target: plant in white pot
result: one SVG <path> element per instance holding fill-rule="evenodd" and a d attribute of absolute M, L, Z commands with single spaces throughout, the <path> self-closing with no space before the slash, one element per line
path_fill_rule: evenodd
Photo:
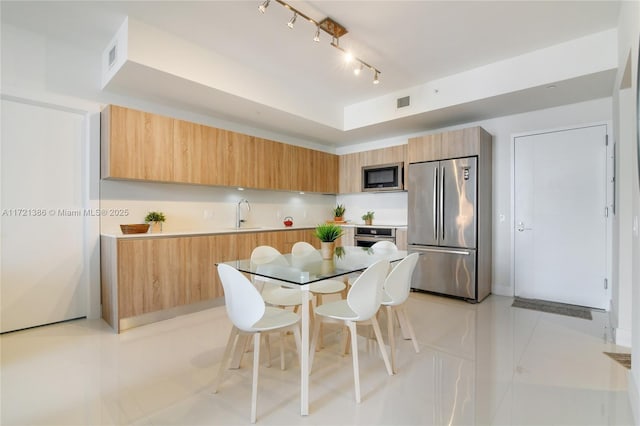
<path fill-rule="evenodd" d="M 314 234 L 321 242 L 321 251 L 323 259 L 333 259 L 334 252 L 335 248 L 335 241 L 343 235 L 343 231 L 341 227 L 334 224 L 328 223 L 324 223 L 316 226 Z"/>
<path fill-rule="evenodd" d="M 162 225 L 166 219 L 165 215 L 161 212 L 152 211 L 147 214 L 145 218 L 145 223 L 149 223 L 153 226 L 151 226 L 152 233 L 158 232 L 162 232 Z"/>

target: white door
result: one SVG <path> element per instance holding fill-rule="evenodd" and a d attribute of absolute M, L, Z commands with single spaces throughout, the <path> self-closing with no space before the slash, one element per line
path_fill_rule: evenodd
<path fill-rule="evenodd" d="M 84 115 L 26 103 L 1 100 L 1 126 L 0 163 L 1 167 L 0 220 L 0 333 L 86 316 L 88 308 L 88 274 L 85 267 L 85 220 L 83 205 L 83 186 L 87 185 L 83 173 L 83 141 Z"/>
<path fill-rule="evenodd" d="M 607 218 L 605 214 L 607 181 L 606 158 L 606 125 L 601 125 L 554 132 L 515 137 L 515 177 L 514 242 L 515 296 L 545 300 L 604 309 L 609 307 L 608 293 L 604 283 L 607 276 Z"/>

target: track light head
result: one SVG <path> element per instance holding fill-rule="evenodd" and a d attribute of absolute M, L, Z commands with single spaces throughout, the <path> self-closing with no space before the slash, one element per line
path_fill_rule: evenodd
<path fill-rule="evenodd" d="M 287 26 L 291 29 L 293 29 L 296 21 L 297 16 L 297 12 L 294 12 L 294 13 L 292 17 L 287 24 Z"/>
<path fill-rule="evenodd" d="M 260 4 L 258 8 L 261 13 L 265 13 L 266 10 L 269 5 L 270 1 L 271 0 L 266 0 L 261 4 Z"/>
<path fill-rule="evenodd" d="M 320 40 L 320 28 L 318 25 L 316 31 L 314 38 L 313 37 L 314 42 L 319 42 Z"/>
<path fill-rule="evenodd" d="M 379 72 L 377 70 L 374 72 L 374 76 L 373 83 L 375 85 L 379 84 Z"/>
<path fill-rule="evenodd" d="M 354 71 L 354 75 L 359 76 L 361 73 L 363 69 L 363 65 L 361 62 L 358 67 L 354 68 L 353 73 Z"/>

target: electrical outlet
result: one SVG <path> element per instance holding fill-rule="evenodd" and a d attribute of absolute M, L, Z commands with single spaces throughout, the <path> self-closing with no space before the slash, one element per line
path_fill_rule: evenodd
<path fill-rule="evenodd" d="M 203 217 L 206 221 L 207 220 L 213 219 L 214 215 L 214 214 L 213 210 L 209 210 L 205 209 L 203 212 Z"/>

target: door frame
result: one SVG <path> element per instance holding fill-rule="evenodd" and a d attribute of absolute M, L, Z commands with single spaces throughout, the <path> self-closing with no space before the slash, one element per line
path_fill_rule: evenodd
<path fill-rule="evenodd" d="M 611 310 L 612 287 L 613 283 L 612 277 L 613 219 L 615 213 L 614 204 L 615 185 L 614 172 L 614 153 L 615 139 L 613 133 L 612 121 L 607 120 L 548 129 L 511 134 L 510 155 L 510 180 L 511 184 L 510 217 L 509 223 L 510 227 L 510 242 L 511 246 L 510 255 L 510 280 L 512 284 L 512 296 L 515 297 L 515 197 L 515 148 L 516 138 L 521 137 L 532 136 L 584 128 L 593 127 L 605 126 L 605 131 L 608 138 L 608 143 L 606 149 L 606 206 L 602 206 L 608 208 L 608 215 L 606 219 L 606 266 L 605 277 L 608 281 L 608 286 L 606 290 L 606 294 L 609 299 L 609 307 L 607 311 Z"/>

